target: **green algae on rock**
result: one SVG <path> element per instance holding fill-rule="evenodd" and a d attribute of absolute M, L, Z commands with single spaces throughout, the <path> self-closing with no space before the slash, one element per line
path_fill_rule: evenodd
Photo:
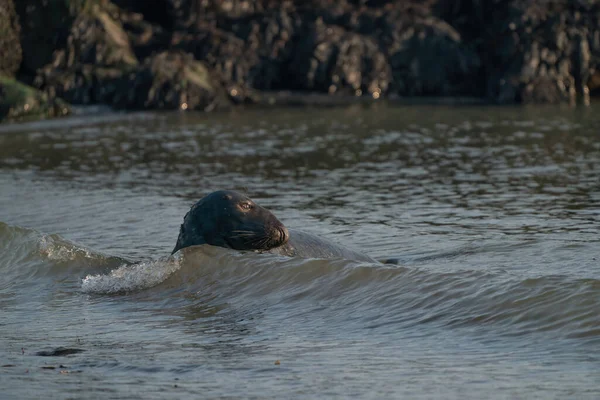
<path fill-rule="evenodd" d="M 11 78 L 0 75 L 0 122 L 7 121 L 16 121 L 64 116 L 70 113 L 70 108 L 67 103 L 57 98 L 51 98 L 46 94 Z"/>

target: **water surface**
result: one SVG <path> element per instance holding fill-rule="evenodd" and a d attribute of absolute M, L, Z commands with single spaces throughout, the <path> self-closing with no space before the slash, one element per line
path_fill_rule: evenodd
<path fill-rule="evenodd" d="M 599 258 L 600 186 L 598 164 L 600 160 L 600 117 L 594 108 L 393 107 L 383 106 L 321 109 L 249 110 L 210 115 L 169 113 L 107 114 L 0 127 L 0 385 L 8 398 L 329 398 L 354 396 L 376 398 L 600 398 L 600 269 Z M 377 258 L 398 258 L 400 265 L 365 264 L 346 260 L 308 260 L 239 253 L 203 245 L 169 258 L 185 211 L 199 198 L 216 189 L 239 189 L 273 212 L 288 226 L 317 233 Z M 60 347 L 79 349 L 79 353 L 61 356 L 36 355 Z"/>

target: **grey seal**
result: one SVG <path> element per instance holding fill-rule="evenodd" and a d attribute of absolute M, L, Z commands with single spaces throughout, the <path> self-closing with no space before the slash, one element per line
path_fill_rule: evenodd
<path fill-rule="evenodd" d="M 206 196 L 193 205 L 184 218 L 176 245 L 172 253 L 187 247 L 203 244 L 208 244 L 243 251 L 252 251 L 277 254 L 282 256 L 312 258 L 324 258 L 331 259 L 336 258 L 360 261 L 378 262 L 370 257 L 313 234 L 296 230 L 288 229 L 269 211 L 242 194 L 234 191 L 216 191 Z"/>

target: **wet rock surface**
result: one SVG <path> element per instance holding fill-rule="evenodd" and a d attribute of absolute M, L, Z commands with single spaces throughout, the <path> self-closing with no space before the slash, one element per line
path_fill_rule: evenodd
<path fill-rule="evenodd" d="M 45 93 L 24 84 L 12 78 L 5 77 L 0 74 L 0 121 L 15 121 L 33 119 L 39 119 L 55 117 L 67 115 L 71 112 L 68 104 L 59 98 L 51 98 Z"/>
<path fill-rule="evenodd" d="M 51 94 L 62 98 L 74 104 L 110 104 L 119 89 L 119 83 L 123 77 L 133 71 L 139 62 L 132 49 L 128 34 L 124 31 L 120 18 L 120 10 L 108 2 L 98 3 L 90 1 L 72 22 L 64 46 L 56 49 L 53 54 L 52 62 L 37 70 L 34 82 L 35 86 Z"/>
<path fill-rule="evenodd" d="M 438 0 L 415 1 L 359 0 L 282 0 L 158 0 L 150 2 L 138 0 L 21 0 L 0 0 L 0 29 L 5 33 L 0 40 L 0 74 L 17 77 L 45 93 L 49 99 L 60 98 L 74 104 L 106 104 L 119 108 L 212 110 L 238 103 L 262 103 L 263 92 L 310 93 L 334 96 L 359 96 L 373 99 L 403 97 L 476 97 L 492 103 L 587 103 L 590 95 L 600 92 L 600 1 L 491 0 L 486 2 Z M 280 103 L 283 95 L 269 97 Z"/>
<path fill-rule="evenodd" d="M 22 58 L 22 52 L 19 39 L 20 31 L 20 26 L 14 5 L 13 0 L 0 0 L 0 74 L 10 77 L 14 77 L 20 66 Z"/>
<path fill-rule="evenodd" d="M 115 106 L 122 108 L 137 109 L 172 109 L 212 111 L 210 110 L 227 108 L 230 103 L 229 99 L 222 88 L 216 84 L 211 72 L 203 63 L 196 61 L 192 55 L 177 51 L 165 51 L 147 58 L 142 66 L 123 78 L 120 83 L 125 89 L 118 90 L 113 102 Z"/>
<path fill-rule="evenodd" d="M 77 13 L 77 8 L 66 0 L 49 1 L 37 0 L 15 1 L 15 3 L 21 27 L 20 41 L 23 52 L 23 60 L 20 73 L 29 77 L 34 77 L 38 69 L 52 62 L 54 52 L 65 45 L 70 27 Z"/>
<path fill-rule="evenodd" d="M 499 103 L 558 103 L 580 101 L 589 102 L 589 91 L 598 89 L 598 82 L 591 79 L 600 65 L 600 2 L 594 0 L 570 1 L 505 1 L 495 0 L 487 2 L 451 1 L 442 2 L 441 14 L 461 32 L 464 38 L 478 47 L 478 53 L 482 55 L 482 74 L 485 78 L 483 83 L 488 98 Z"/>

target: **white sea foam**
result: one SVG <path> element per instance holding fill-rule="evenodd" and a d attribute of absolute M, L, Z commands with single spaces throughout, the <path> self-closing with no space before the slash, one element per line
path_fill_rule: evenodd
<path fill-rule="evenodd" d="M 180 268 L 180 258 L 176 256 L 166 258 L 133 264 L 123 265 L 106 274 L 88 275 L 82 281 L 82 291 L 86 293 L 102 294 L 106 294 L 128 292 L 149 288 L 154 286 L 162 282 Z"/>
<path fill-rule="evenodd" d="M 55 261 L 70 261 L 84 259 L 101 259 L 105 258 L 102 254 L 92 252 L 88 249 L 81 247 L 62 238 L 57 235 L 43 235 L 39 240 L 39 250 L 41 254 L 46 256 L 49 259 Z"/>

